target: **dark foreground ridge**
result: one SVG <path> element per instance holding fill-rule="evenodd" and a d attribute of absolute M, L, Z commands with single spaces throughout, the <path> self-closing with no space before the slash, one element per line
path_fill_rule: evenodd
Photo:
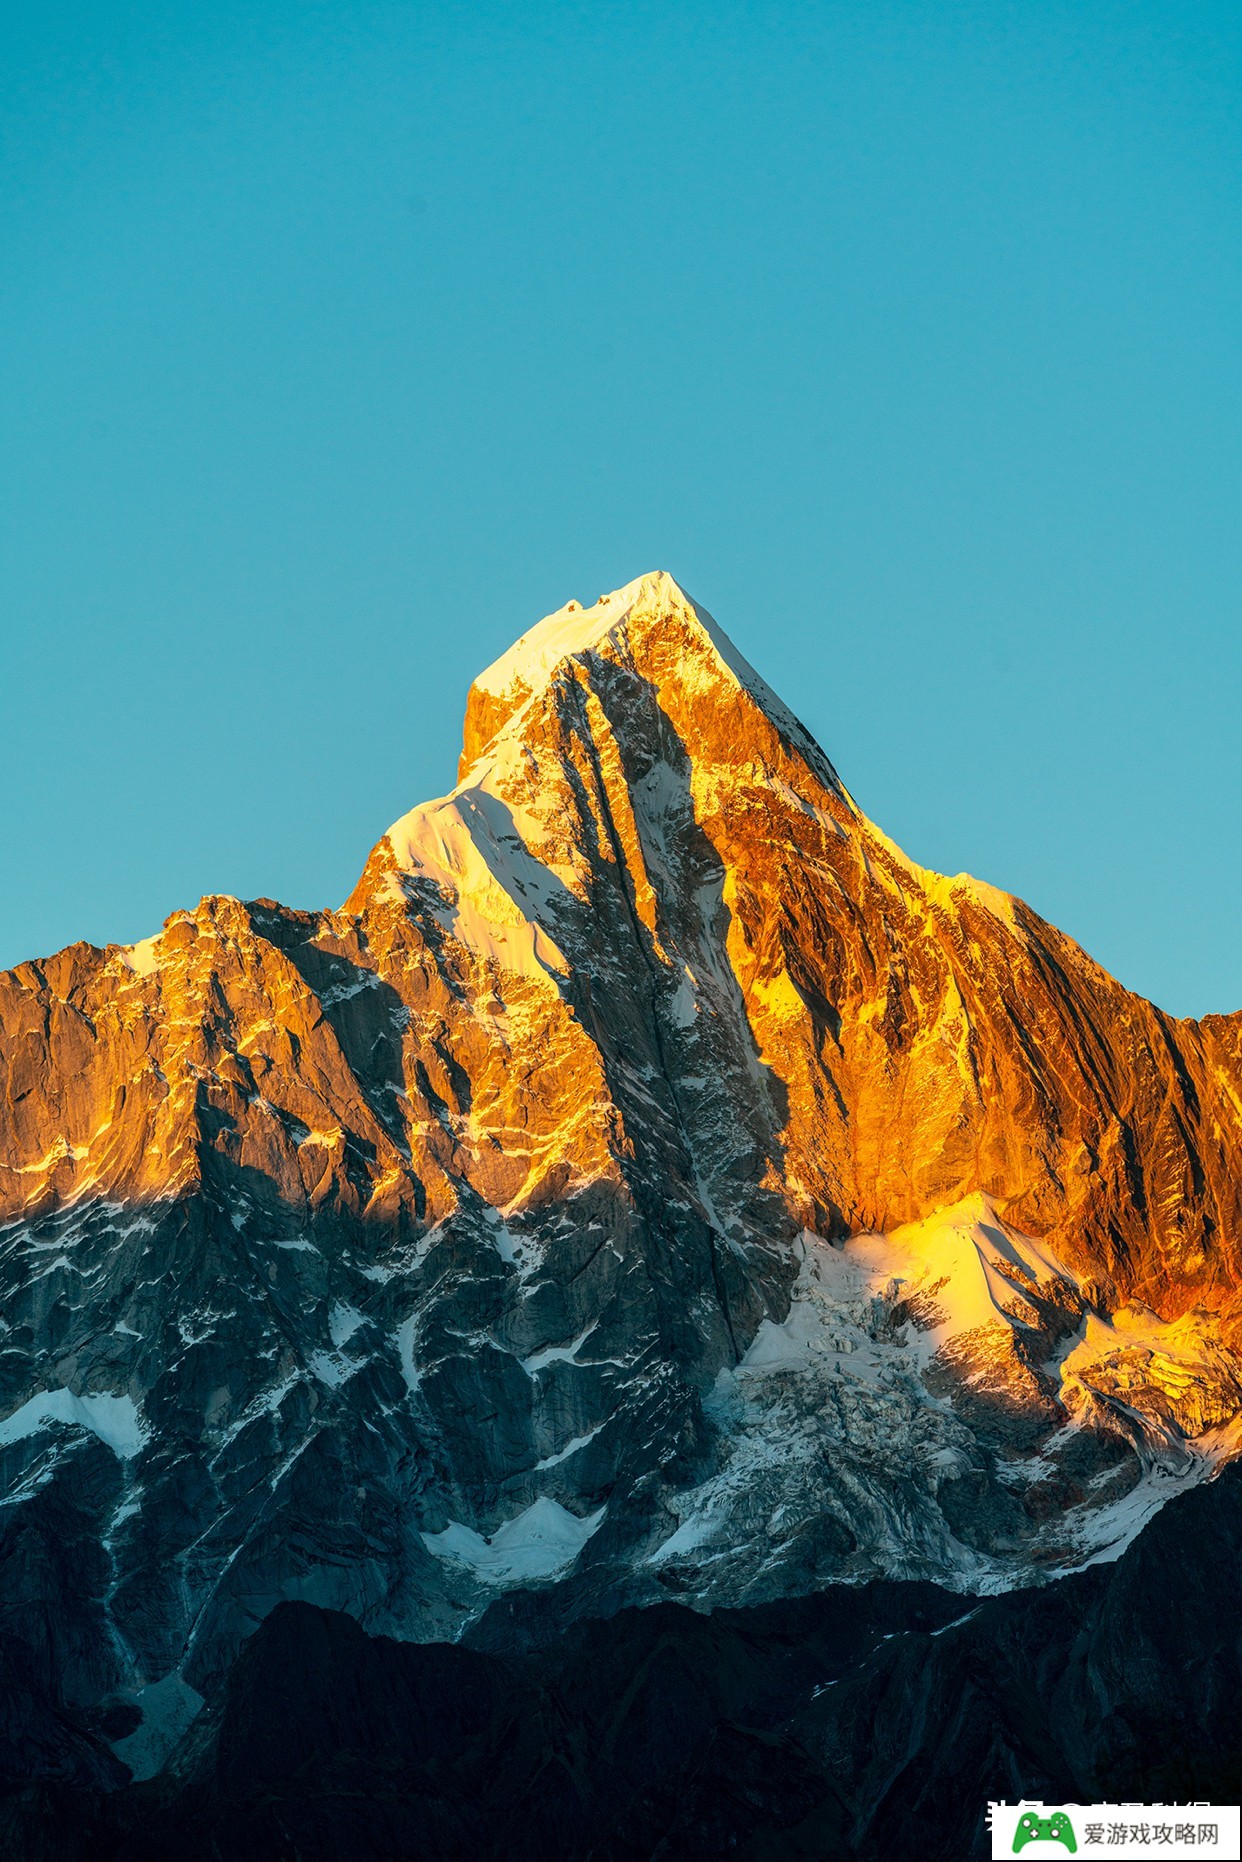
<path fill-rule="evenodd" d="M 1235 1587 L 1242 1546 L 1242 1471 L 1233 1470 L 1168 1505 L 1120 1560 L 1043 1587 L 975 1602 L 925 1584 L 879 1584 L 707 1615 L 673 1604 L 580 1621 L 561 1634 L 536 1597 L 505 1600 L 475 1627 L 472 1646 L 404 1643 L 367 1636 L 349 1616 L 293 1602 L 278 1607 L 251 1639 L 167 1770 L 146 1785 L 127 1785 L 97 1726 L 77 1720 L 4 1650 L 1 1851 L 18 1862 L 397 1862 L 423 1856 L 516 1862 L 549 1856 L 627 1862 L 650 1858 L 847 1859 L 983 1857 L 987 1798 L 1235 1800 L 1242 1785 L 1242 1632 Z"/>

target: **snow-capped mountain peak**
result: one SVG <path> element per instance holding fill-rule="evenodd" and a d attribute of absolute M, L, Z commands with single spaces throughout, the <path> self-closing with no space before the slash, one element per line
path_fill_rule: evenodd
<path fill-rule="evenodd" d="M 456 1635 L 506 1585 L 553 1584 L 565 1613 L 666 1596 L 732 1603 L 891 1573 L 997 1590 L 1116 1551 L 1159 1503 L 1236 1452 L 1242 1385 L 1237 1347 L 1242 1217 L 1242 1016 L 1177 1023 L 1128 993 L 1030 909 L 969 880 L 944 880 L 909 861 L 853 805 L 823 753 L 704 612 L 666 575 L 543 620 L 473 684 L 460 784 L 381 835 L 345 908 L 315 912 L 209 897 L 140 947 L 70 950 L 0 976 L 1 1455 L 9 1476 L 0 1602 L 41 1636 L 51 1592 L 81 1699 L 165 1685 L 203 1691 L 276 1601 L 307 1596 L 400 1636 Z"/>

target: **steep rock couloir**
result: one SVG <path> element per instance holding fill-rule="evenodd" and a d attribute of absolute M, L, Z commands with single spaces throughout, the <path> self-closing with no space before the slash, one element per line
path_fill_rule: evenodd
<path fill-rule="evenodd" d="M 1129 993 L 1018 899 L 917 868 L 865 818 L 804 729 L 676 583 L 659 574 L 541 622 L 471 688 L 458 788 L 393 824 L 339 912 L 209 897 L 132 948 L 78 946 L 0 976 L 0 1598 L 30 1667 L 74 1707 L 137 1702 L 143 1766 L 154 1763 L 254 1628 L 280 1600 L 344 1609 L 373 1631 L 420 1639 L 456 1634 L 506 1588 L 549 1586 L 566 1617 L 672 1595 L 736 1604 L 884 1574 L 994 1591 L 1066 1570 L 1123 1545 L 1163 1500 L 1233 1455 L 1242 1400 L 1236 1345 L 1242 1185 L 1242 1016 L 1178 1022 Z"/>

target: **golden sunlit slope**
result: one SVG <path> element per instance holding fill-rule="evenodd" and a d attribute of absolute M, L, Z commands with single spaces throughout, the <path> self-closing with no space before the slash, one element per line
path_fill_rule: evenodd
<path fill-rule="evenodd" d="M 171 1424 L 217 1519 L 212 1553 L 187 1591 L 144 1563 L 164 1638 L 233 1636 L 265 1599 L 292 1593 L 282 1483 L 310 1442 L 332 1441 L 348 1480 L 391 1496 L 388 1550 L 346 1555 L 320 1524 L 297 1529 L 326 1596 L 396 1630 L 455 1621 L 491 1583 L 597 1568 L 632 1596 L 658 1580 L 711 1597 L 887 1570 L 1013 1583 L 1125 1538 L 1176 1479 L 1232 1454 L 1242 1198 L 1242 1016 L 1177 1022 L 1128 992 L 1018 899 L 916 867 L 864 817 L 806 731 L 677 584 L 661 573 L 542 621 L 471 688 L 458 788 L 404 816 L 378 841 L 346 906 L 316 913 L 210 897 L 137 947 L 68 950 L 0 977 L 0 1188 L 7 1336 L 0 1430 L 91 1429 L 95 1396 L 132 1405 L 130 1478 Z M 222 1472 L 241 1454 L 273 1484 L 269 1512 L 242 1517 Z M 738 1555 L 707 1573 L 713 1533 Z"/>

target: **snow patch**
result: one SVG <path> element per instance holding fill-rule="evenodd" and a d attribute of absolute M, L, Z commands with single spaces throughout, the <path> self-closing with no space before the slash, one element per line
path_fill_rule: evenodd
<path fill-rule="evenodd" d="M 468 1567 L 483 1583 L 499 1586 L 537 1581 L 559 1575 L 575 1560 L 603 1520 L 606 1508 L 581 1519 L 550 1498 L 542 1497 L 516 1517 L 504 1523 L 489 1540 L 471 1528 L 453 1520 L 440 1534 L 421 1533 L 422 1541 L 436 1557 Z"/>
<path fill-rule="evenodd" d="M 129 1697 L 143 1714 L 142 1724 L 132 1733 L 112 1744 L 113 1752 L 130 1768 L 136 1782 L 142 1782 L 155 1776 L 203 1707 L 205 1699 L 177 1674 L 173 1673 L 136 1691 Z"/>
<path fill-rule="evenodd" d="M 670 1004 L 670 1018 L 677 1027 L 684 1029 L 693 1027 L 698 1013 L 698 1005 L 693 983 L 686 971 L 678 983 Z"/>
<path fill-rule="evenodd" d="M 600 1423 L 585 1433 L 570 1440 L 558 1451 L 543 1458 L 535 1464 L 535 1471 L 541 1471 L 560 1464 L 576 1453 L 598 1435 L 605 1425 Z"/>
<path fill-rule="evenodd" d="M 531 912 L 538 907 L 544 908 L 561 883 L 531 853 L 515 830 L 506 807 L 481 789 L 469 790 L 418 807 L 389 827 L 387 837 L 399 874 L 431 882 L 439 898 L 429 908 L 442 927 L 477 956 L 505 971 L 544 983 L 568 972 L 567 959 Z"/>
<path fill-rule="evenodd" d="M 325 1009 L 331 1008 L 356 997 L 366 991 L 379 986 L 382 980 L 375 971 L 364 971 L 359 979 L 349 983 L 341 983 L 331 986 L 323 991 L 319 998 L 321 1006 Z"/>
<path fill-rule="evenodd" d="M 596 648 L 613 628 L 627 617 L 635 596 L 647 578 L 640 578 L 585 609 L 575 599 L 540 621 L 475 679 L 474 684 L 480 690 L 493 695 L 505 695 L 515 690 L 530 692 L 541 690 L 563 660 Z"/>
<path fill-rule="evenodd" d="M 274 1415 L 278 1413 L 285 1398 L 292 1389 L 302 1381 L 298 1373 L 294 1372 L 259 1394 L 249 1402 L 241 1414 L 225 1431 L 222 1439 L 225 1444 L 232 1442 L 241 1432 L 264 1415 Z"/>
<path fill-rule="evenodd" d="M 337 1301 L 331 1311 L 329 1321 L 329 1330 L 332 1343 L 335 1349 L 340 1350 L 349 1339 L 366 1322 L 365 1315 L 346 1302 Z"/>
<path fill-rule="evenodd" d="M 599 1321 L 595 1321 L 568 1344 L 547 1347 L 519 1361 L 523 1369 L 531 1377 L 549 1364 L 564 1361 L 573 1362 L 578 1351 L 595 1330 Z"/>
<path fill-rule="evenodd" d="M 363 1361 L 346 1358 L 338 1352 L 327 1353 L 318 1349 L 308 1354 L 307 1363 L 315 1377 L 324 1384 L 334 1388 L 340 1388 L 363 1367 Z"/>
<path fill-rule="evenodd" d="M 415 1313 L 406 1319 L 397 1330 L 394 1337 L 402 1373 L 409 1390 L 414 1393 L 419 1387 L 421 1376 L 415 1360 L 414 1352 L 419 1315 Z"/>
<path fill-rule="evenodd" d="M 143 977 L 151 975 L 162 967 L 164 959 L 158 948 L 162 938 L 161 932 L 127 947 L 121 947 L 118 953 L 121 959 L 134 974 Z"/>
<path fill-rule="evenodd" d="M 812 1278 L 844 1303 L 861 1296 L 918 1301 L 923 1305 L 918 1341 L 919 1355 L 925 1359 L 962 1334 L 990 1326 L 1022 1327 L 1024 1295 L 1075 1297 L 1081 1293 L 1074 1275 L 1046 1245 L 1007 1226 L 986 1194 L 977 1193 L 923 1220 L 904 1225 L 886 1235 L 862 1233 L 851 1238 L 842 1250 L 826 1249 L 812 1238 Z"/>
<path fill-rule="evenodd" d="M 75 1426 L 93 1433 L 121 1459 L 128 1460 L 140 1453 L 149 1438 L 149 1429 L 132 1398 L 127 1395 L 98 1394 L 78 1397 L 66 1388 L 38 1393 L 0 1423 L 0 1445 L 6 1445 L 39 1433 L 53 1424 Z"/>

